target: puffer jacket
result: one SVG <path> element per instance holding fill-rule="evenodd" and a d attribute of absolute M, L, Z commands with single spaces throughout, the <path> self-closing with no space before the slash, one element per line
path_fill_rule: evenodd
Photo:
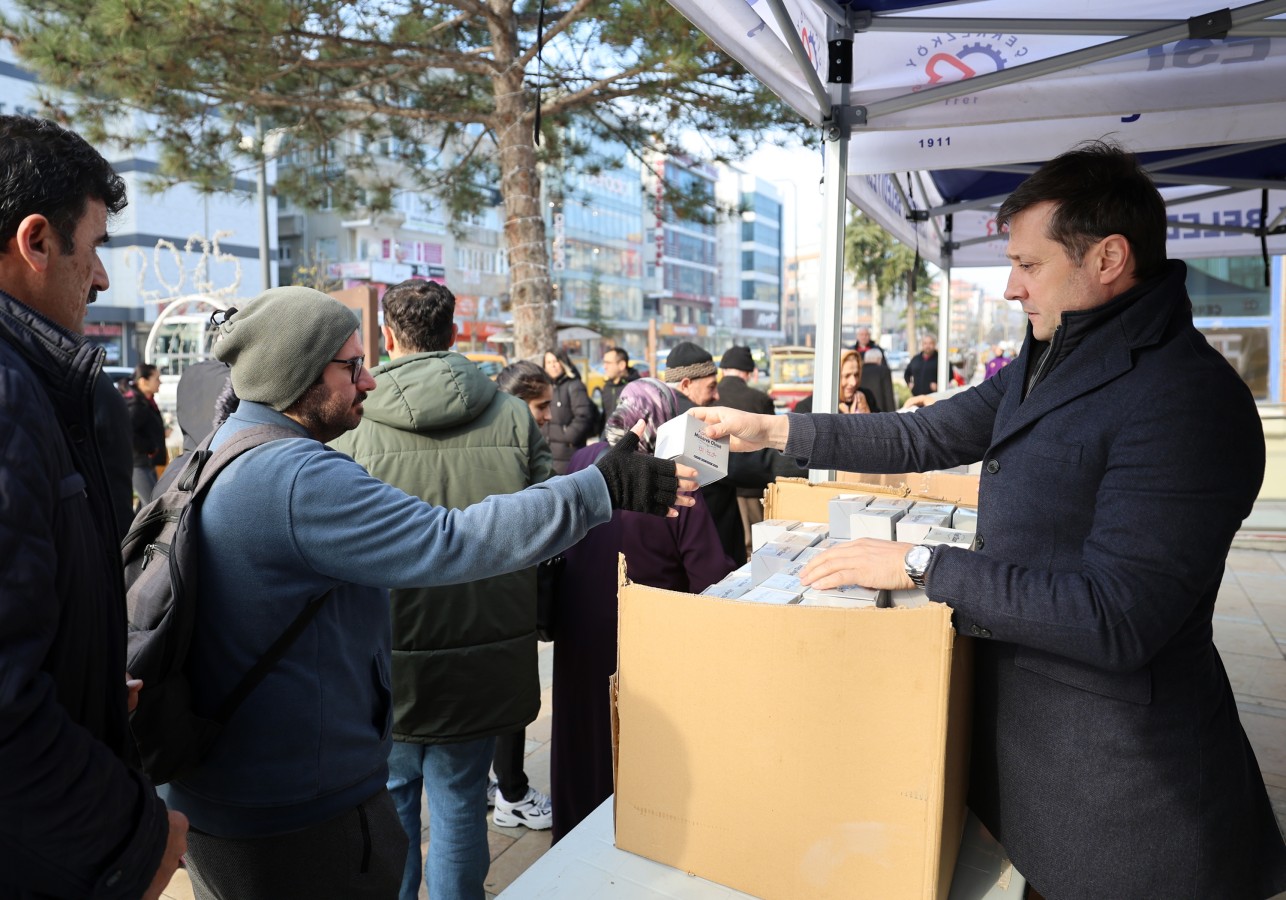
<path fill-rule="evenodd" d="M 540 429 L 551 450 L 554 470 L 558 474 L 565 473 L 572 454 L 587 443 L 587 439 L 594 433 L 596 421 L 596 409 L 588 396 L 584 383 L 580 380 L 564 374 L 555 381 L 550 411 L 552 419 Z"/>
<path fill-rule="evenodd" d="M 168 829 L 165 809 L 151 785 L 124 762 L 129 744 L 125 683 L 125 611 L 122 575 L 105 473 L 94 437 L 92 397 L 104 352 L 0 291 L 0 898 L 63 897 L 121 898 L 141 896 L 159 865 Z"/>
<path fill-rule="evenodd" d="M 535 573 L 532 569 L 455 586 L 392 590 L 394 740 L 425 744 L 458 742 L 517 731 L 535 719 L 540 707 L 535 633 Z M 380 479 L 433 504 L 462 509 L 493 494 L 513 493 L 552 475 L 550 452 L 524 402 L 501 391 L 470 361 L 456 352 L 440 351 L 402 357 L 374 370 L 378 387 L 366 398 L 362 425 L 331 443 Z"/>

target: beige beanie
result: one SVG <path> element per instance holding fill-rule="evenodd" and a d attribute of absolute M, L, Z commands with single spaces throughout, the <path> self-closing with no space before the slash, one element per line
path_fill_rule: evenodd
<path fill-rule="evenodd" d="M 356 313 L 326 294 L 306 287 L 288 286 L 266 291 L 229 316 L 219 328 L 220 336 L 214 347 L 214 355 L 231 366 L 231 378 L 234 391 L 241 400 L 263 403 L 278 411 L 285 410 L 320 378 L 323 369 L 336 355 L 361 324 Z"/>

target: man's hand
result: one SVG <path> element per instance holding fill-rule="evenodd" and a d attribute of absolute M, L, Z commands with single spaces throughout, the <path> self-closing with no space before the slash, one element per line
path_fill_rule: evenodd
<path fill-rule="evenodd" d="M 904 557 L 914 544 L 867 538 L 862 538 L 833 547 L 818 554 L 808 561 L 800 574 L 800 580 L 806 586 L 824 590 L 847 585 L 858 585 L 879 590 L 915 590 L 915 585 L 906 573 Z"/>
<path fill-rule="evenodd" d="M 696 407 L 688 412 L 706 424 L 703 434 L 713 439 L 719 439 L 726 436 L 730 437 L 730 450 L 737 452 L 750 452 L 769 447 L 783 451 L 789 435 L 789 421 L 786 416 L 753 414 L 724 407 Z"/>
<path fill-rule="evenodd" d="M 131 674 L 127 671 L 125 674 L 126 681 L 125 682 L 128 694 L 127 699 L 127 708 L 128 712 L 133 712 L 138 705 L 139 693 L 143 685 L 142 680 L 132 678 Z"/>
<path fill-rule="evenodd" d="M 678 516 L 678 507 L 694 505 L 695 501 L 689 494 L 698 487 L 696 470 L 669 460 L 658 459 L 636 452 L 646 423 L 641 418 L 630 432 L 595 463 L 606 483 L 613 509 L 641 512 L 673 518 Z"/>
<path fill-rule="evenodd" d="M 168 813 L 169 827 L 166 845 L 159 867 L 143 896 L 143 900 L 158 900 L 171 879 L 187 849 L 188 820 L 182 813 L 171 810 Z"/>

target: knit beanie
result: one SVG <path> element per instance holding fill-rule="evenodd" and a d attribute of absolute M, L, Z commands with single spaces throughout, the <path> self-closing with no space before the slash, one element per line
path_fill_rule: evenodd
<path fill-rule="evenodd" d="M 754 372 L 756 368 L 749 346 L 734 345 L 725 352 L 719 364 L 720 369 L 728 369 L 745 372 Z"/>
<path fill-rule="evenodd" d="M 691 342 L 684 341 L 675 346 L 666 357 L 665 379 L 667 383 L 678 383 L 685 378 L 694 379 L 715 375 L 716 369 L 711 354 L 699 346 Z"/>
<path fill-rule="evenodd" d="M 231 366 L 231 378 L 234 390 L 242 400 L 263 403 L 278 411 L 285 410 L 317 381 L 322 371 L 359 327 L 360 321 L 354 312 L 330 296 L 307 287 L 289 286 L 266 291 L 229 316 L 219 328 L 220 336 L 214 347 L 214 355 Z"/>

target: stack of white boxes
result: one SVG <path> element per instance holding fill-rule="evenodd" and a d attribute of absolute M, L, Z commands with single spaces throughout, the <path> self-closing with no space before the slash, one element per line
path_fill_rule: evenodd
<path fill-rule="evenodd" d="M 798 577 L 809 559 L 826 549 L 862 537 L 931 545 L 943 544 L 973 550 L 977 518 L 975 510 L 947 504 L 868 494 L 841 494 L 829 501 L 829 524 L 779 519 L 766 520 L 752 526 L 752 555 L 750 561 L 701 593 L 708 595 L 753 602 L 846 607 L 870 606 L 913 607 L 929 602 L 923 590 L 889 592 L 853 585 L 823 591 L 804 587 Z"/>

